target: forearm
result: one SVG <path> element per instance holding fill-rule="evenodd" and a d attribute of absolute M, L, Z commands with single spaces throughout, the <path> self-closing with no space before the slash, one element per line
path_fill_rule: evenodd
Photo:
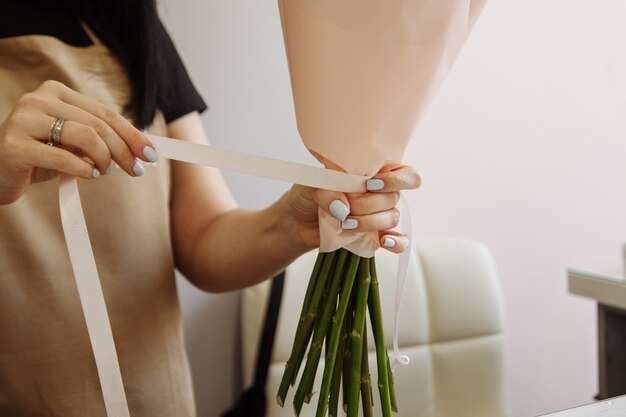
<path fill-rule="evenodd" d="M 308 223 L 296 220 L 297 210 L 300 192 L 298 188 L 293 188 L 275 203 L 266 209 L 255 211 L 239 209 L 223 178 L 217 169 L 172 161 L 171 229 L 176 266 L 192 283 L 208 291 L 227 291 L 241 288 L 271 277 L 300 255 L 315 246 L 319 240 L 316 217 Z M 198 114 L 192 113 L 168 124 L 168 134 L 175 138 L 196 143 L 206 143 L 206 138 Z"/>
<path fill-rule="evenodd" d="M 287 198 L 283 197 L 266 209 L 257 211 L 234 209 L 217 216 L 204 230 L 199 231 L 194 245 L 190 245 L 193 249 L 193 253 L 186 257 L 188 261 L 184 272 L 189 280 L 202 289 L 213 292 L 231 291 L 252 285 L 275 275 L 299 256 L 312 248 L 304 244 L 300 235 L 302 231 L 297 227 L 288 207 Z"/>

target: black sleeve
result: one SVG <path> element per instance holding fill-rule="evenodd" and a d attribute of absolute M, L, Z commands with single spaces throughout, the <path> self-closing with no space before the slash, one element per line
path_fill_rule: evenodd
<path fill-rule="evenodd" d="M 168 123 L 195 110 L 201 113 L 208 108 L 197 90 L 194 86 L 176 49 L 168 33 L 159 19 L 156 28 L 156 39 L 160 65 L 164 66 L 165 81 L 162 85 L 158 86 L 158 106 Z"/>

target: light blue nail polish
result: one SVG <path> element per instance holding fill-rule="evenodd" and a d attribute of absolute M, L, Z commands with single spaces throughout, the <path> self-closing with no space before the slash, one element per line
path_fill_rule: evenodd
<path fill-rule="evenodd" d="M 353 219 L 347 219 L 343 221 L 342 221 L 341 225 L 342 229 L 347 230 L 352 230 L 357 228 L 358 224 L 357 220 Z"/>
<path fill-rule="evenodd" d="M 155 150 L 149 146 L 145 146 L 143 150 L 143 154 L 144 156 L 148 161 L 153 163 L 158 161 L 158 156 Z"/>
<path fill-rule="evenodd" d="M 366 187 L 368 191 L 377 191 L 383 189 L 385 184 L 383 180 L 379 179 L 369 179 L 371 180 L 367 180 Z"/>
<path fill-rule="evenodd" d="M 104 175 L 108 175 L 111 171 L 113 167 L 113 162 L 111 162 L 107 168 L 104 173 Z"/>
<path fill-rule="evenodd" d="M 344 221 L 350 213 L 348 207 L 340 200 L 333 200 L 329 206 L 329 210 L 331 213 L 337 220 Z"/>
<path fill-rule="evenodd" d="M 100 176 L 100 172 L 97 168 L 93 168 L 92 173 L 92 178 L 95 179 L 99 177 Z"/>
<path fill-rule="evenodd" d="M 396 244 L 395 240 L 387 237 L 384 239 L 383 246 L 387 248 L 391 248 L 395 246 Z"/>
<path fill-rule="evenodd" d="M 135 162 L 132 168 L 133 173 L 138 177 L 144 175 L 145 171 L 145 169 L 143 165 L 139 160 L 135 160 Z"/>

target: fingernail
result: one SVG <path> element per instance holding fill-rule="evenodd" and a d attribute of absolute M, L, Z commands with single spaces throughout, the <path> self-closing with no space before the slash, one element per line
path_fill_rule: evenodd
<path fill-rule="evenodd" d="M 347 219 L 343 221 L 342 221 L 341 225 L 342 229 L 347 230 L 352 230 L 357 228 L 358 224 L 357 220 L 353 219 Z"/>
<path fill-rule="evenodd" d="M 348 207 L 340 200 L 333 200 L 329 206 L 329 210 L 331 213 L 337 220 L 344 221 L 350 213 Z"/>
<path fill-rule="evenodd" d="M 158 161 L 158 155 L 155 150 L 151 147 L 149 146 L 145 146 L 143 150 L 143 154 L 144 156 L 148 161 L 153 163 Z"/>
<path fill-rule="evenodd" d="M 100 176 L 100 172 L 97 168 L 93 168 L 92 173 L 92 178 L 95 179 L 99 177 Z"/>
<path fill-rule="evenodd" d="M 113 162 L 111 162 L 109 166 L 107 168 L 104 173 L 104 175 L 108 175 L 111 171 L 113 167 Z"/>
<path fill-rule="evenodd" d="M 132 168 L 133 173 L 138 177 L 144 175 L 145 171 L 145 169 L 143 165 L 140 161 L 136 159 L 134 164 Z"/>
<path fill-rule="evenodd" d="M 379 179 L 369 179 L 371 180 L 367 180 L 366 187 L 368 191 L 377 191 L 383 189 L 385 184 L 383 180 Z"/>
<path fill-rule="evenodd" d="M 395 246 L 396 245 L 396 241 L 390 238 L 386 237 L 385 238 L 383 244 L 383 246 L 387 248 L 391 248 Z"/>

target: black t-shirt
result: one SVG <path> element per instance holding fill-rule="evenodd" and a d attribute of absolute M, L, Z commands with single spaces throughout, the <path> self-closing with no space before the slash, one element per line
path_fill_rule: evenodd
<path fill-rule="evenodd" d="M 30 35 L 45 35 L 54 37 L 69 45 L 80 47 L 88 47 L 94 43 L 85 31 L 76 17 L 69 13 L 55 1 L 27 0 L 0 0 L 0 38 Z M 174 45 L 163 25 L 159 23 L 157 27 L 156 41 L 159 49 L 159 56 L 167 69 L 167 78 L 173 91 L 177 92 L 175 99 L 166 99 L 162 97 L 157 101 L 167 123 L 194 111 L 203 112 L 207 107 L 201 96 L 194 86 Z"/>

